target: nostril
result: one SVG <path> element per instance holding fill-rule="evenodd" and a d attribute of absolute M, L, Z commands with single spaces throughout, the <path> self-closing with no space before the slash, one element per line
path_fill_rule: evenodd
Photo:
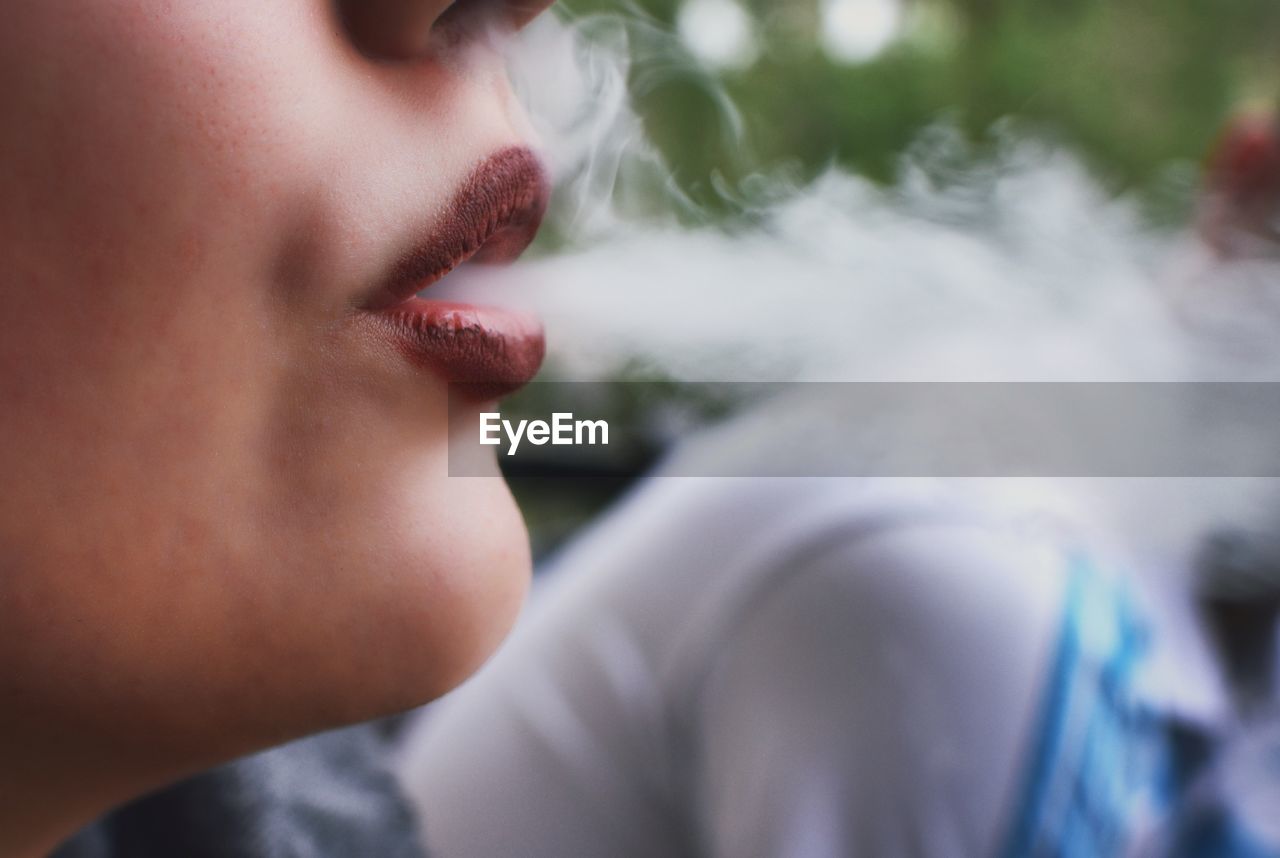
<path fill-rule="evenodd" d="M 439 34 L 449 41 L 464 39 L 469 35 L 494 29 L 509 31 L 522 28 L 553 4 L 553 0 L 335 0 L 343 26 L 352 42 L 365 55 L 376 60 L 410 60 L 424 56 L 433 49 L 435 37 Z"/>
<path fill-rule="evenodd" d="M 349 37 L 357 48 L 368 57 L 381 60 L 405 60 L 419 57 L 430 51 L 433 28 L 443 15 L 455 4 L 454 0 L 335 0 L 339 15 Z"/>
<path fill-rule="evenodd" d="M 553 5 L 556 0 L 506 0 L 506 17 L 511 26 L 517 29 L 521 29 Z"/>

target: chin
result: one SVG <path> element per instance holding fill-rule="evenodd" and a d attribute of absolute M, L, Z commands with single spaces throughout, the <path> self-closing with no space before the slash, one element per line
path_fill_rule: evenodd
<path fill-rule="evenodd" d="M 514 624 L 529 588 L 532 564 L 526 526 L 504 481 L 497 477 L 445 478 L 443 492 L 423 492 L 410 508 L 423 512 L 400 519 L 398 549 L 388 552 L 384 546 L 372 546 L 366 555 L 376 559 L 361 571 L 349 598 L 335 602 L 335 609 L 348 619 L 344 626 L 349 642 L 343 649 L 356 657 L 338 662 L 340 673 L 334 684 L 348 691 L 334 696 L 332 688 L 318 687 L 321 703 L 338 703 L 337 721 L 358 721 L 396 713 L 427 703 L 453 689 L 477 670 L 497 649 Z M 333 647 L 333 640 L 321 640 L 319 646 Z"/>
<path fill-rule="evenodd" d="M 152 786 L 235 757 L 310 734 L 403 712 L 436 699 L 464 681 L 495 651 L 515 622 L 531 580 L 531 561 L 526 527 L 504 481 L 495 477 L 422 480 L 420 474 L 398 495 L 384 483 L 365 487 L 385 502 L 373 505 L 334 503 L 327 515 L 314 510 L 308 526 L 277 526 L 270 544 L 260 544 L 240 562 L 203 570 L 200 576 L 210 586 L 185 614 L 180 604 L 168 612 L 166 622 L 146 635 L 117 637 L 115 646 L 99 646 L 100 676 L 131 676 L 132 682 L 85 683 L 63 715 L 96 711 L 93 731 L 67 732 L 69 744 L 113 748 L 113 764 L 138 771 L 139 783 Z M 139 592 L 137 604 L 154 594 L 155 587 Z"/>
<path fill-rule="evenodd" d="M 526 596 L 531 578 L 532 563 L 527 528 L 505 482 L 499 478 L 452 478 L 449 502 L 455 513 L 445 520 L 449 547 L 437 573 L 424 576 L 420 610 L 410 612 L 409 647 L 403 650 L 405 675 L 421 680 L 410 689 L 408 704 L 416 705 L 448 692 L 473 674 L 494 652 L 512 629 Z"/>

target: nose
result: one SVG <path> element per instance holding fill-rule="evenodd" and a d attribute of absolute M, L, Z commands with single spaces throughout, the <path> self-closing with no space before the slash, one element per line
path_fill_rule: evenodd
<path fill-rule="evenodd" d="M 368 56 L 379 59 L 409 59 L 428 51 L 432 28 L 453 4 L 453 0 L 339 0 L 338 6 L 345 27 L 356 46 Z"/>
<path fill-rule="evenodd" d="M 356 46 L 368 57 L 385 60 L 405 60 L 422 56 L 431 50 L 433 31 L 446 20 L 486 21 L 496 26 L 512 29 L 523 27 L 552 4 L 555 0 L 338 0 L 337 4 L 345 27 Z"/>

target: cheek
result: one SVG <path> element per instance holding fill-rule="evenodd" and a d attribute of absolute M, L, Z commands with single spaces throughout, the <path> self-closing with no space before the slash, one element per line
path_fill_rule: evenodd
<path fill-rule="evenodd" d="M 371 103 L 360 83 L 371 75 L 355 65 L 321 0 L 212 0 L 200 3 L 160 3 L 119 0 L 51 0 L 47 4 L 24 3 L 0 31 L 0 237 L 11 257 L 57 277 L 67 299 L 88 297 L 123 319 L 154 303 L 182 303 L 212 287 L 219 296 L 279 301 L 290 284 L 290 250 L 347 213 L 323 213 L 323 207 L 342 208 L 326 195 L 336 167 L 349 155 L 370 157 L 367 134 L 395 138 L 397 128 L 375 125 L 391 102 Z"/>
<path fill-rule="evenodd" d="M 236 53 L 219 56 L 218 38 L 198 43 L 178 38 L 186 23 L 148 11 L 151 4 L 117 2 L 55 3 L 24 3 L 0 39 L 0 115 L 0 249 L 8 265 L 3 286 L 11 312 L 5 316 L 6 371 L 25 356 L 22 372 L 5 372 L 6 377 L 65 379 L 92 378 L 98 388 L 118 392 L 117 417 L 149 404 L 145 399 L 197 376 L 216 383 L 220 362 L 229 378 L 239 367 L 220 359 L 246 352 L 269 296 L 259 272 L 268 253 L 275 195 L 258 176 L 263 167 L 249 142 L 265 133 L 255 126 L 251 86 L 240 80 Z M 274 179 L 287 183 L 289 175 L 276 171 Z"/>
<path fill-rule="evenodd" d="M 419 145 L 440 110 L 351 73 L 321 2 L 249 0 L 170 3 L 52 0 L 19 4 L 0 31 L 0 256 L 6 260 L 0 321 L 0 392 L 8 417 L 0 425 L 0 560 L 21 555 L 29 575 L 7 575 L 0 596 L 33 608 L 0 632 L 0 648 L 27 653 L 33 701 L 70 693 L 120 714 L 119 730 L 142 729 L 135 715 L 198 700 L 213 724 L 190 712 L 164 719 L 190 732 L 219 729 L 233 745 L 373 715 L 421 702 L 460 681 L 504 634 L 523 595 L 530 561 L 522 524 L 500 479 L 448 479 L 442 396 L 405 397 L 405 379 L 388 377 L 382 356 L 363 354 L 330 323 L 380 242 L 379 198 L 392 210 L 433 187 L 397 181 L 422 162 L 441 163 L 441 188 L 511 132 L 504 119 L 475 106 L 464 120 L 481 130 L 471 147 Z M 78 659 L 102 681 L 59 690 L 60 665 Z M 270 722 L 233 729 L 226 716 L 254 711 Z M 368 135 L 389 141 L 377 159 L 364 152 Z"/>
<path fill-rule="evenodd" d="M 307 320 L 286 312 L 292 285 L 287 249 L 307 220 L 301 216 L 329 138 L 305 92 L 326 89 L 306 68 L 333 68 L 334 36 L 324 28 L 323 3 L 307 0 L 213 0 L 207 3 L 155 3 L 126 0 L 21 3 L 0 31 L 0 256 L 7 262 L 1 285 L 7 310 L 0 318 L 0 392 L 22 412 L 22 427 L 45 426 L 24 439 L 53 461 L 60 447 L 117 470 L 127 461 L 192 476 L 202 464 L 230 477 L 227 455 L 257 449 L 299 343 L 312 339 Z"/>

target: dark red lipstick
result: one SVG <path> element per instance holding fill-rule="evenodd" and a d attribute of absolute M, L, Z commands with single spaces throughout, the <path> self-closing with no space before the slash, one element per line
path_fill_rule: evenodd
<path fill-rule="evenodd" d="M 534 238 L 547 207 L 549 186 L 542 164 L 531 150 L 520 147 L 503 150 L 487 159 L 466 180 L 424 240 L 403 252 L 363 305 L 406 357 L 451 382 L 464 383 L 471 397 L 494 398 L 511 392 L 534 378 L 544 356 L 545 344 L 541 324 L 533 316 L 513 310 L 419 297 L 420 293 L 467 261 L 502 264 L 514 261 Z"/>

